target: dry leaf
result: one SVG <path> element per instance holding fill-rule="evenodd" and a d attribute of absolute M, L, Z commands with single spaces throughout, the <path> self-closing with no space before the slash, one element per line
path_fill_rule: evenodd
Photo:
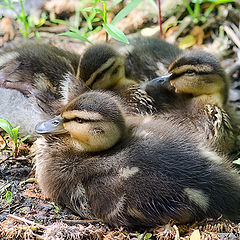
<path fill-rule="evenodd" d="M 199 230 L 193 230 L 195 231 L 191 234 L 190 239 L 191 240 L 200 240 L 201 237 L 200 234 Z"/>
<path fill-rule="evenodd" d="M 0 136 L 0 150 L 2 150 L 6 147 L 6 143 L 2 136 Z"/>
<path fill-rule="evenodd" d="M 49 199 L 51 198 L 49 196 L 45 196 L 39 193 L 33 192 L 33 190 L 28 189 L 24 191 L 24 195 L 32 198 L 36 198 L 44 200 Z"/>
<path fill-rule="evenodd" d="M 0 24 L 0 28 L 1 30 L 4 34 L 3 38 L 3 42 L 7 42 L 11 40 L 15 37 L 15 33 L 13 25 L 11 18 L 7 17 L 3 17 Z"/>
<path fill-rule="evenodd" d="M 204 37 L 204 33 L 203 29 L 199 26 L 193 26 L 195 27 L 191 30 L 190 34 L 194 36 L 195 37 L 197 41 L 197 45 L 202 45 Z"/>
<path fill-rule="evenodd" d="M 196 38 L 192 35 L 190 35 L 192 34 L 188 35 L 181 39 L 181 40 L 178 45 L 180 47 L 178 48 L 185 49 L 191 47 L 196 43 Z"/>

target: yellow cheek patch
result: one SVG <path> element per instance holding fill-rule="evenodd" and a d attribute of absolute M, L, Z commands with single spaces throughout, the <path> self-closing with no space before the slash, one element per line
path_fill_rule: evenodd
<path fill-rule="evenodd" d="M 69 132 L 72 138 L 76 139 L 80 142 L 85 143 L 85 144 L 89 142 L 88 126 L 83 126 L 87 124 L 79 124 L 73 121 L 65 123 L 64 123 L 63 124 L 64 128 Z"/>

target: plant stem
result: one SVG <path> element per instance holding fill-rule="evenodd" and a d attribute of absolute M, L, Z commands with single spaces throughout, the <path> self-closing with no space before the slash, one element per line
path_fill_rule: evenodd
<path fill-rule="evenodd" d="M 188 4 L 186 0 L 183 0 L 189 13 L 192 17 L 194 17 L 194 13 L 192 9 L 189 4 Z"/>
<path fill-rule="evenodd" d="M 159 20 L 160 34 L 160 38 L 163 39 L 164 38 L 162 26 L 162 21 L 161 8 L 161 4 L 160 0 L 157 0 L 158 7 L 159 13 L 158 22 Z"/>
<path fill-rule="evenodd" d="M 19 147 L 15 146 L 14 153 L 14 157 L 17 158 L 18 156 L 18 148 Z"/>
<path fill-rule="evenodd" d="M 23 2 L 24 1 L 20 0 L 21 14 L 22 21 L 24 25 L 24 37 L 26 37 L 26 39 L 29 35 L 28 28 L 28 24 L 26 20 L 26 16 L 24 11 Z"/>

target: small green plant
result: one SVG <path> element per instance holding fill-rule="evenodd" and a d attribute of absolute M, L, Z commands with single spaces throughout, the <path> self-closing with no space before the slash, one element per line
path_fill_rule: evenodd
<path fill-rule="evenodd" d="M 123 32 L 114 25 L 130 13 L 142 0 L 131 0 L 126 7 L 121 10 L 114 18 L 111 23 L 108 22 L 107 15 L 109 10 L 113 7 L 118 4 L 124 0 L 114 0 L 109 8 L 107 6 L 105 0 L 95 0 L 92 7 L 83 8 L 79 7 L 76 11 L 77 21 L 81 12 L 86 21 L 86 25 L 84 29 L 80 32 L 78 25 L 72 26 L 69 22 L 62 20 L 56 19 L 51 22 L 66 24 L 69 28 L 69 31 L 64 33 L 58 34 L 60 35 L 75 38 L 91 43 L 87 38 L 90 33 L 97 32 L 104 28 L 106 32 L 106 41 L 109 35 L 113 38 L 124 43 L 128 44 L 129 42 L 127 38 Z M 95 29 L 92 25 L 96 23 L 100 24 Z M 103 8 L 97 7 L 97 3 L 101 3 Z"/>
<path fill-rule="evenodd" d="M 55 213 L 59 213 L 60 210 L 58 206 L 53 202 L 50 203 L 53 205 Z"/>
<path fill-rule="evenodd" d="M 240 165 L 240 158 L 238 158 L 238 159 L 233 161 L 234 164 Z"/>
<path fill-rule="evenodd" d="M 12 192 L 11 191 L 7 191 L 6 194 L 6 199 L 8 203 L 9 208 L 8 206 L 9 210 L 9 215 L 10 213 L 10 211 L 12 199 Z"/>
<path fill-rule="evenodd" d="M 40 23 L 37 25 L 35 25 L 32 17 L 30 16 L 26 16 L 26 14 L 23 5 L 23 0 L 19 0 L 20 7 L 21 9 L 20 14 L 19 12 L 15 10 L 14 4 L 14 0 L 3 0 L 1 1 L 5 4 L 4 5 L 0 5 L 0 8 L 3 8 L 8 9 L 14 12 L 16 20 L 22 25 L 19 30 L 23 37 L 28 38 L 30 33 L 33 32 L 36 38 L 40 38 L 39 32 L 35 31 L 34 28 L 37 27 L 38 27 L 43 24 L 43 19 L 40 19 Z"/>
<path fill-rule="evenodd" d="M 152 233 L 146 233 L 140 234 L 134 233 L 130 233 L 130 236 L 137 237 L 137 239 L 145 239 L 143 240 L 150 239 L 152 237 Z"/>
<path fill-rule="evenodd" d="M 6 132 L 7 132 L 10 137 L 12 140 L 14 144 L 14 149 L 12 150 L 15 158 L 17 157 L 19 152 L 19 148 L 20 144 L 28 138 L 31 136 L 29 135 L 28 135 L 20 139 L 18 139 L 18 132 L 20 127 L 18 126 L 14 128 L 13 127 L 9 122 L 9 121 L 2 119 L 0 119 L 0 128 L 1 128 Z"/>
<path fill-rule="evenodd" d="M 194 25 L 195 24 L 197 24 L 200 22 L 205 23 L 207 20 L 207 18 L 212 11 L 215 7 L 216 5 L 233 2 L 235 1 L 231 0 L 191 0 L 190 2 L 190 4 L 187 0 L 183 0 L 186 6 L 188 13 L 192 16 Z M 203 14 L 202 15 L 200 5 L 203 3 L 210 3 L 209 7 L 205 10 Z M 194 8 L 192 9 L 190 5 L 191 2 L 193 5 L 194 3 Z"/>

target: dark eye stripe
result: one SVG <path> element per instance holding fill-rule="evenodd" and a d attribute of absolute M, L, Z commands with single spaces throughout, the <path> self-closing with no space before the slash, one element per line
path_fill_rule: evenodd
<path fill-rule="evenodd" d="M 186 75 L 189 74 L 191 74 L 187 72 L 189 70 L 186 71 L 178 74 L 174 73 L 173 72 L 173 76 L 170 78 L 173 79 L 179 77 L 180 77 L 186 74 Z M 194 73 L 197 75 L 202 75 L 213 74 L 213 71 L 209 72 L 201 72 L 194 70 L 190 70 L 194 72 L 191 73 Z"/>
<path fill-rule="evenodd" d="M 109 72 L 109 69 L 113 66 L 111 65 L 105 69 L 97 74 L 95 78 L 94 79 L 94 80 L 91 84 L 91 86 L 104 76 L 104 75 L 108 70 Z"/>
<path fill-rule="evenodd" d="M 88 122 L 99 122 L 100 120 L 85 119 L 84 118 L 74 117 L 76 118 L 67 119 L 65 118 L 63 122 L 66 122 L 75 121 L 79 123 Z"/>

